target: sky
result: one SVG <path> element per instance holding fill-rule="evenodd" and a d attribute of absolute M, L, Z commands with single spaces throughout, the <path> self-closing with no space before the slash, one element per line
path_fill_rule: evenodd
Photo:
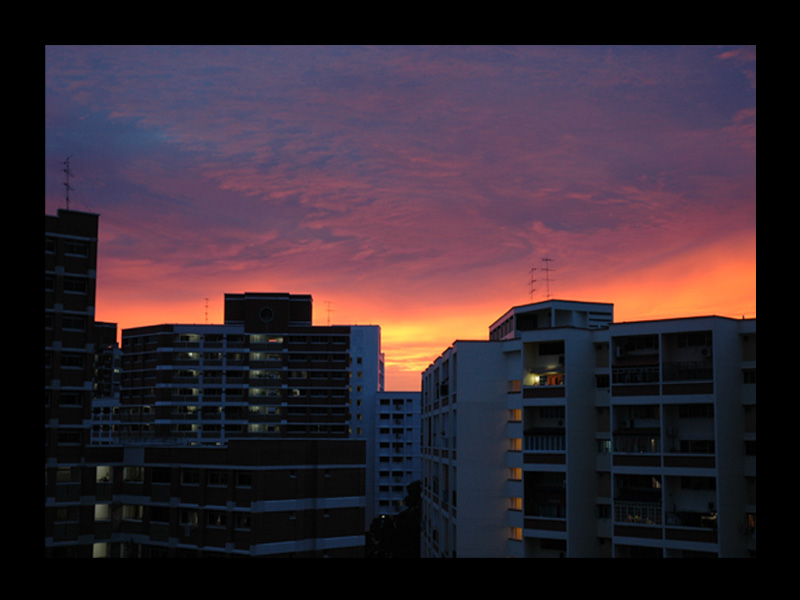
<path fill-rule="evenodd" d="M 69 208 L 100 214 L 96 318 L 125 328 L 165 323 L 222 323 L 225 293 L 278 292 L 313 295 L 315 325 L 380 325 L 388 391 L 419 390 L 421 372 L 457 339 L 488 339 L 488 326 L 513 306 L 553 299 L 613 303 L 616 321 L 714 315 L 736 318 L 756 317 L 756 46 L 284 46 L 45 46 L 45 213 L 66 209 L 65 160 L 69 158 Z"/>

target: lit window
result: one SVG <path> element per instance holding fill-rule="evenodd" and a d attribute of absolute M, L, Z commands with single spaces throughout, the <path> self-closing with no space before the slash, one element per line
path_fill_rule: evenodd
<path fill-rule="evenodd" d="M 113 473 L 113 469 L 109 466 L 96 466 L 96 481 L 99 483 L 106 483 L 112 481 Z"/>
<path fill-rule="evenodd" d="M 142 520 L 143 514 L 143 505 L 123 505 L 123 519 L 130 520 Z"/>

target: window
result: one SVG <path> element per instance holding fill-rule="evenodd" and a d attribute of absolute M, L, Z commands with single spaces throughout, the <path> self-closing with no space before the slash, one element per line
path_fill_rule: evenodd
<path fill-rule="evenodd" d="M 83 402 L 83 394 L 76 392 L 61 392 L 59 399 L 59 404 L 63 406 L 82 406 Z"/>
<path fill-rule="evenodd" d="M 211 510 L 206 512 L 206 522 L 208 526 L 213 527 L 225 527 L 227 523 L 227 514 L 223 511 L 215 510 Z"/>
<path fill-rule="evenodd" d="M 73 507 L 64 507 L 56 509 L 55 518 L 55 522 L 77 522 L 79 519 L 78 507 L 77 506 Z"/>
<path fill-rule="evenodd" d="M 128 520 L 142 520 L 143 514 L 143 505 L 123 505 L 123 519 Z"/>
<path fill-rule="evenodd" d="M 200 481 L 200 474 L 199 470 L 195 469 L 186 469 L 181 472 L 181 480 L 182 484 L 191 485 L 199 485 Z"/>
<path fill-rule="evenodd" d="M 63 353 L 61 356 L 61 367 L 64 368 L 80 369 L 84 368 L 85 362 L 85 355 L 81 354 L 73 353 Z"/>
<path fill-rule="evenodd" d="M 171 473 L 170 468 L 164 467 L 153 468 L 151 476 L 152 483 L 166 484 L 170 483 L 171 479 Z"/>
<path fill-rule="evenodd" d="M 235 527 L 238 529 L 250 529 L 251 519 L 250 513 L 244 513 L 240 512 L 235 514 Z"/>
<path fill-rule="evenodd" d="M 62 325 L 63 329 L 67 330 L 80 331 L 84 331 L 86 327 L 86 321 L 85 317 L 72 315 L 64 315 L 62 318 Z"/>
<path fill-rule="evenodd" d="M 678 334 L 678 347 L 683 347 L 710 346 L 712 342 L 712 335 L 710 331 L 706 331 L 704 332 L 690 332 Z"/>
<path fill-rule="evenodd" d="M 165 523 L 169 523 L 169 512 L 170 510 L 168 506 L 150 506 L 150 521 L 153 522 Z"/>
<path fill-rule="evenodd" d="M 113 471 L 112 467 L 108 466 L 96 466 L 96 482 L 101 483 L 107 483 L 113 481 Z"/>
<path fill-rule="evenodd" d="M 80 482 L 80 470 L 77 468 L 74 469 L 70 467 L 58 467 L 56 471 L 56 483 L 63 483 Z"/>
<path fill-rule="evenodd" d="M 211 486 L 227 486 L 227 473 L 223 471 L 211 470 L 207 474 L 207 484 Z"/>
<path fill-rule="evenodd" d="M 123 481 L 128 482 L 133 482 L 140 483 L 144 481 L 144 467 L 125 467 L 123 471 Z"/>
<path fill-rule="evenodd" d="M 88 246 L 86 243 L 77 241 L 66 241 L 64 250 L 66 254 L 70 254 L 84 257 L 88 256 Z"/>
<path fill-rule="evenodd" d="M 80 294 L 86 294 L 88 287 L 86 281 L 81 279 L 65 277 L 63 287 L 65 293 Z"/>
<path fill-rule="evenodd" d="M 186 526 L 192 526 L 196 527 L 199 522 L 199 515 L 197 510 L 183 509 L 180 512 L 180 524 Z"/>

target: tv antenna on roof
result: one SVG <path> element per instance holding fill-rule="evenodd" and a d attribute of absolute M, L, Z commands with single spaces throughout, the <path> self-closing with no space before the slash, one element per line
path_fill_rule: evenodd
<path fill-rule="evenodd" d="M 70 199 L 69 194 L 71 189 L 70 182 L 70 178 L 72 174 L 70 170 L 70 159 L 72 155 L 69 155 L 63 163 L 66 167 L 62 170 L 66 175 L 66 180 L 64 184 L 66 189 L 66 209 L 69 210 L 69 205 Z"/>
<path fill-rule="evenodd" d="M 554 270 L 549 267 L 550 266 L 546 266 L 541 269 L 545 272 L 546 276 L 546 280 L 547 298 L 549 301 L 550 297 L 550 280 L 549 273 Z M 548 263 L 554 260 L 546 256 L 541 260 L 547 265 Z"/>
<path fill-rule="evenodd" d="M 331 312 L 334 312 L 331 308 L 332 301 L 325 301 L 325 302 L 327 306 L 327 325 L 330 326 L 331 324 Z"/>
<path fill-rule="evenodd" d="M 530 269 L 529 290 L 529 297 L 530 301 L 533 301 L 533 297 L 535 289 L 533 284 L 537 281 L 534 277 L 534 273 L 536 270 L 535 266 Z"/>

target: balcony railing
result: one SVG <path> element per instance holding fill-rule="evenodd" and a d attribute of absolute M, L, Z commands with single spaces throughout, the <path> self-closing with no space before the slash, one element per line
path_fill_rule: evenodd
<path fill-rule="evenodd" d="M 652 525 L 660 525 L 662 522 L 662 504 L 658 502 L 614 501 L 614 520 L 618 523 L 632 523 Z"/>
<path fill-rule="evenodd" d="M 663 381 L 707 381 L 713 379 L 713 364 L 709 361 L 690 361 L 686 362 L 681 362 L 665 363 L 663 366 Z"/>
<path fill-rule="evenodd" d="M 531 372 L 525 376 L 523 383 L 525 387 L 564 386 L 565 384 L 565 373 L 561 372 Z"/>
<path fill-rule="evenodd" d="M 686 527 L 693 527 L 717 530 L 717 514 L 713 512 L 676 511 L 667 513 L 665 517 L 667 525 Z"/>
<path fill-rule="evenodd" d="M 657 383 L 659 380 L 659 370 L 658 366 L 638 367 L 616 367 L 612 369 L 612 384 L 630 384 Z"/>
<path fill-rule="evenodd" d="M 530 434 L 524 436 L 524 451 L 544 452 L 565 451 L 566 447 L 564 435 Z"/>
<path fill-rule="evenodd" d="M 660 370 L 658 365 L 626 367 L 612 367 L 612 384 L 637 384 L 665 382 L 690 381 L 713 381 L 713 364 L 709 361 L 684 361 L 664 363 Z"/>

